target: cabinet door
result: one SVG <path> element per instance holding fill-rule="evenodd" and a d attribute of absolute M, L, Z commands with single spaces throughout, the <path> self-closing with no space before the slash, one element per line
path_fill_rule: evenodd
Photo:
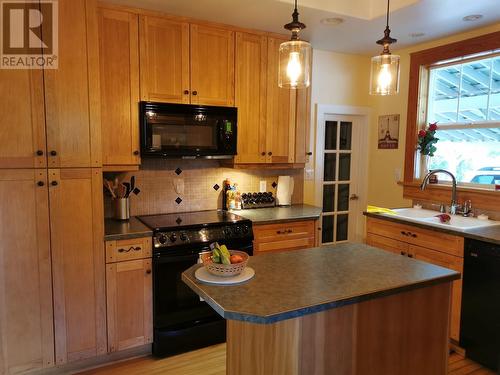
<path fill-rule="evenodd" d="M 151 259 L 142 259 L 108 264 L 106 269 L 108 341 L 108 351 L 113 352 L 147 344 L 152 342 L 152 270 Z"/>
<path fill-rule="evenodd" d="M 296 90 L 285 89 L 278 86 L 279 46 L 285 40 L 272 38 L 268 38 L 267 67 L 267 110 L 266 115 L 267 119 L 266 144 L 267 158 L 269 163 L 294 163 L 295 146 L 296 94 Z"/>
<path fill-rule="evenodd" d="M 295 135 L 295 163 L 306 163 L 307 161 L 308 152 L 307 148 L 311 146 L 309 145 L 310 135 L 310 101 L 311 87 L 308 88 L 296 90 L 296 112 Z"/>
<path fill-rule="evenodd" d="M 461 273 L 463 272 L 463 258 L 462 258 L 437 251 L 421 247 L 410 245 L 410 253 L 417 259 L 433 264 L 454 270 Z M 453 281 L 451 315 L 450 328 L 450 337 L 458 342 L 460 334 L 460 321 L 461 309 L 462 287 L 462 279 Z"/>
<path fill-rule="evenodd" d="M 0 120 L 0 168 L 42 168 L 46 166 L 45 125 L 43 90 L 43 74 L 41 70 L 0 69 L 0 76 Z"/>
<path fill-rule="evenodd" d="M 49 190 L 52 254 L 55 331 L 56 364 L 60 364 L 106 353 L 105 292 L 105 275 L 103 236 L 102 169 L 79 168 L 81 169 L 49 169 Z"/>
<path fill-rule="evenodd" d="M 48 161 L 49 167 L 99 167 L 101 163 L 101 144 L 98 57 L 97 24 L 95 4 L 93 0 L 58 0 L 59 24 L 59 38 L 58 69 L 50 69 L 44 70 L 44 76 Z"/>
<path fill-rule="evenodd" d="M 266 97 L 267 75 L 266 69 L 267 59 L 267 42 L 265 36 L 237 32 L 236 37 L 236 66 L 235 101 L 238 108 L 238 153 L 235 159 L 235 163 L 266 163 Z"/>
<path fill-rule="evenodd" d="M 313 219 L 308 221 L 303 221 L 283 223 L 262 225 L 258 225 L 254 226 L 254 251 L 255 255 L 265 252 L 272 251 L 285 251 L 315 247 L 315 229 L 316 225 Z"/>
<path fill-rule="evenodd" d="M 189 103 L 190 99 L 189 78 L 189 24 L 148 16 L 140 16 L 139 23 L 140 53 L 140 84 L 141 100 L 176 103 Z"/>
<path fill-rule="evenodd" d="M 395 240 L 394 239 L 385 237 L 370 233 L 367 233 L 366 240 L 366 244 L 374 247 L 392 252 L 399 255 L 408 255 L 409 247 L 407 243 Z"/>
<path fill-rule="evenodd" d="M 47 178 L 47 170 L 20 169 L 0 170 L 0 344 L 0 374 L 21 373 L 52 366 L 54 362 L 53 341 L 53 323 L 50 250 L 49 236 Z"/>
<path fill-rule="evenodd" d="M 219 29 L 193 24 L 192 23 L 190 31 L 191 71 L 191 104 L 197 104 L 223 106 L 234 106 L 234 101 L 234 32 L 230 30 Z"/>
<path fill-rule="evenodd" d="M 138 33 L 138 16 L 126 12 L 101 8 L 99 12 L 99 41 L 101 102 L 102 106 L 101 117 L 103 160 L 103 165 L 140 165 L 139 146 L 139 116 L 138 112 L 139 94 L 139 56 Z"/>

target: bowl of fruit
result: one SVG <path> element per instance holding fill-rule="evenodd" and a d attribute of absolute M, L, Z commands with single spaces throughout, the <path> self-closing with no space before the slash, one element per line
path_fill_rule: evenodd
<path fill-rule="evenodd" d="M 229 277 L 239 275 L 245 268 L 248 262 L 249 256 L 246 252 L 234 250 L 228 250 L 225 245 L 219 245 L 217 242 L 210 245 L 211 251 L 202 255 L 202 261 L 207 271 L 216 276 Z"/>

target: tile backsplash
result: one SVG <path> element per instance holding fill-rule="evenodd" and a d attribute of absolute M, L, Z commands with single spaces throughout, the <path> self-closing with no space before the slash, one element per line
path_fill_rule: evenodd
<path fill-rule="evenodd" d="M 241 192 L 259 192 L 259 182 L 263 180 L 267 181 L 267 191 L 276 192 L 273 183 L 277 181 L 279 175 L 289 175 L 294 177 L 295 185 L 292 203 L 303 203 L 303 169 L 293 169 L 280 170 L 272 169 L 237 169 L 222 167 L 218 161 L 208 160 L 158 160 L 144 159 L 139 171 L 116 174 L 117 173 L 105 173 L 103 178 L 112 179 L 116 176 L 121 180 L 128 181 L 133 174 L 136 178 L 136 186 L 142 191 L 138 196 L 132 195 L 130 199 L 130 212 L 132 216 L 139 215 L 207 210 L 222 208 L 222 182 L 228 177 L 232 183 L 237 183 Z M 112 217 L 112 198 L 105 192 L 104 200 L 105 204 L 105 217 Z"/>

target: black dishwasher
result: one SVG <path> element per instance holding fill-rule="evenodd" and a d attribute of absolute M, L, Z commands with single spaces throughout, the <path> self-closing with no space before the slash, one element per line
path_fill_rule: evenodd
<path fill-rule="evenodd" d="M 466 240 L 465 248 L 463 280 L 463 289 L 461 317 L 460 344 L 466 351 L 466 356 L 483 365 L 496 371 L 500 370 L 500 245 L 473 240 Z"/>

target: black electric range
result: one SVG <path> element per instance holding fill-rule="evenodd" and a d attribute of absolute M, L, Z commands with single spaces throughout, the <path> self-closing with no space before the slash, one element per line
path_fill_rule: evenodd
<path fill-rule="evenodd" d="M 225 320 L 195 294 L 181 279 L 182 272 L 198 262 L 199 254 L 209 250 L 209 245 L 214 242 L 225 244 L 228 248 L 245 251 L 251 255 L 253 254 L 253 234 L 251 221 L 225 211 L 205 211 L 158 215 L 139 216 L 138 219 L 153 230 L 153 325 L 154 329 L 153 354 L 159 358 L 188 351 L 226 341 L 226 329 Z"/>

